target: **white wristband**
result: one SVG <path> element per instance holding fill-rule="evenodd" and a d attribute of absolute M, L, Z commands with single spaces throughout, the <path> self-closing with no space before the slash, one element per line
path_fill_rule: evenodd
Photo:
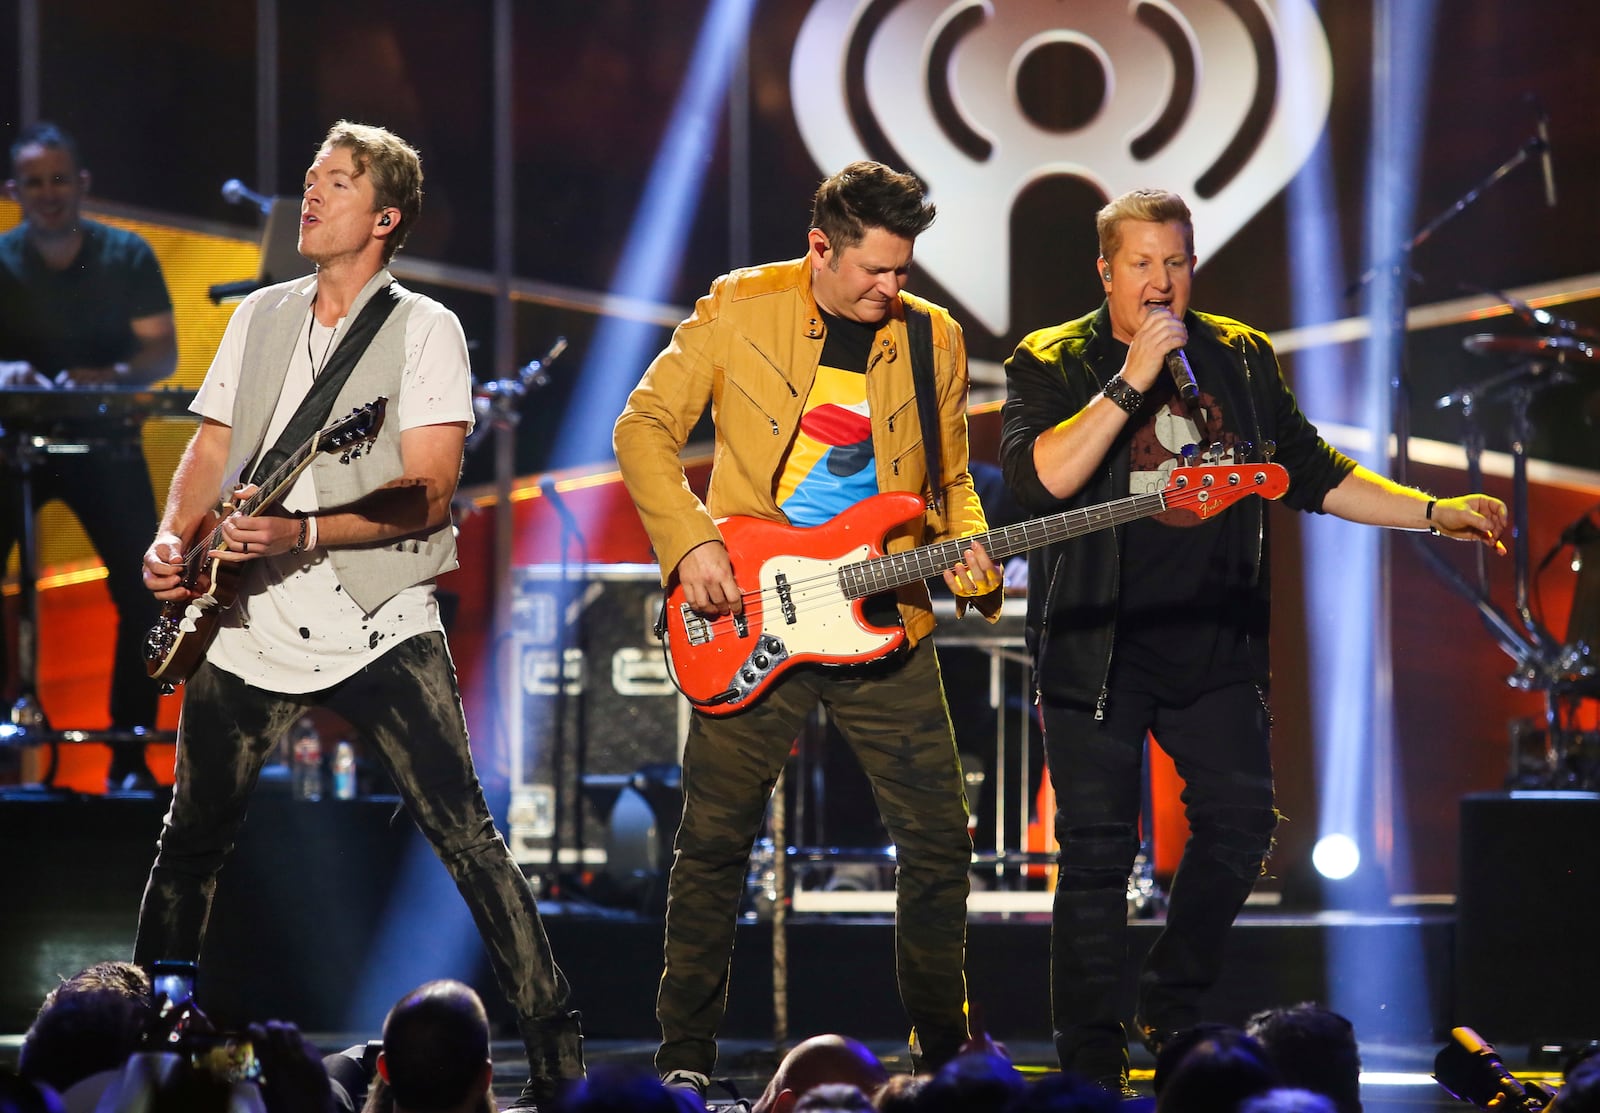
<path fill-rule="evenodd" d="M 315 514 L 307 517 L 308 529 L 308 533 L 306 545 L 306 550 L 312 550 L 318 547 L 318 520 Z"/>

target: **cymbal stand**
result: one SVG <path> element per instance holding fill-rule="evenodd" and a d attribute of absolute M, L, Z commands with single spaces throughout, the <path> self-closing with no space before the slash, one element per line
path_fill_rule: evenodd
<path fill-rule="evenodd" d="M 1530 597 L 1528 445 L 1533 432 L 1528 410 L 1537 391 L 1571 380 L 1557 361 L 1535 360 L 1437 400 L 1436 409 L 1459 405 L 1465 427 L 1463 436 L 1470 490 L 1481 490 L 1484 437 L 1475 412 L 1478 404 L 1502 394 L 1508 398 L 1511 410 L 1510 440 L 1512 463 L 1512 543 L 1515 623 L 1488 598 L 1487 572 L 1480 552 L 1478 584 L 1473 585 L 1424 538 L 1417 537 L 1417 547 L 1424 560 L 1477 609 L 1500 646 L 1516 663 L 1508 682 L 1517 689 L 1543 692 L 1547 771 L 1555 777 L 1566 755 L 1567 741 L 1559 715 L 1559 698 L 1566 681 L 1567 655 L 1560 641 L 1533 614 Z"/>
<path fill-rule="evenodd" d="M 45 446 L 44 439 L 25 433 L 15 434 L 12 456 L 20 482 L 22 522 L 18 548 L 19 553 L 17 646 L 19 685 L 18 697 L 9 709 L 6 722 L 0 729 L 6 741 L 17 744 L 30 744 L 30 735 L 51 730 L 49 721 L 38 699 L 36 686 L 38 637 L 36 580 L 37 576 L 37 533 L 33 484 L 33 471 Z"/>

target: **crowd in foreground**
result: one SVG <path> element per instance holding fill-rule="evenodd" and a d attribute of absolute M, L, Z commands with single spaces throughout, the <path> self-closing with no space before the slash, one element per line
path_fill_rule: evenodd
<path fill-rule="evenodd" d="M 291 1024 L 273 1021 L 230 1033 L 217 1032 L 196 1004 L 157 993 L 144 969 L 132 963 L 105 961 L 74 975 L 48 994 L 22 1044 L 17 1073 L 0 1072 L 1 1113 L 494 1113 L 491 1027 L 483 1003 L 470 987 L 451 980 L 429 981 L 397 1001 L 385 1020 L 381 1039 L 324 1055 Z M 647 1069 L 598 1064 L 554 1100 L 552 1113 L 701 1113 L 723 1106 L 745 1113 L 1107 1113 L 1131 1107 L 1161 1113 L 1362 1113 L 1359 1048 L 1350 1021 L 1313 1003 L 1260 1011 L 1241 1028 L 1208 1023 L 1177 1034 L 1158 1050 L 1152 1094 L 1129 1099 L 1069 1073 L 1023 1074 L 1013 1064 L 1003 1046 L 982 1035 L 931 1074 L 891 1074 L 865 1045 L 843 1035 L 822 1035 L 802 1041 L 783 1058 L 763 1093 L 752 1102 L 706 1094 L 700 1087 L 669 1084 Z M 1492 1084 L 1481 1105 L 1505 1113 L 1600 1113 L 1600 1045 L 1592 1044 L 1566 1064 L 1565 1084 L 1551 1096 L 1535 1088 L 1494 1093 Z"/>

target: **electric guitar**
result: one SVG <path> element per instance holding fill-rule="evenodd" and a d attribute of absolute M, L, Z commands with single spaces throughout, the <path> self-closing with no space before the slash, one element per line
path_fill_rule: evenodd
<path fill-rule="evenodd" d="M 201 522 L 194 536 L 204 539 L 185 553 L 181 586 L 199 594 L 191 599 L 167 601 L 157 622 L 145 637 L 144 653 L 148 676 L 163 683 L 163 690 L 170 691 L 194 673 L 218 629 L 222 614 L 236 600 L 242 567 L 210 555 L 229 547 L 221 532 L 222 521 L 236 511 L 258 517 L 278 504 L 301 474 L 319 453 L 339 452 L 344 463 L 360 455 L 363 446 L 375 439 L 386 417 L 387 397 L 381 396 L 312 434 L 242 503 L 223 502 Z"/>
<path fill-rule="evenodd" d="M 669 590 L 663 615 L 667 648 L 676 685 L 697 709 L 711 715 L 728 715 L 749 706 L 786 670 L 797 665 L 853 665 L 885 657 L 900 647 L 906 636 L 901 626 L 875 626 L 865 620 L 860 602 L 868 596 L 938 575 L 958 562 L 964 549 L 976 539 L 996 562 L 1025 551 L 1181 507 L 1206 519 L 1251 494 L 1276 500 L 1288 489 L 1288 475 L 1280 464 L 1262 463 L 1178 467 L 1162 491 L 1136 495 L 886 556 L 881 543 L 887 531 L 924 513 L 922 497 L 908 492 L 882 493 L 864 500 L 823 525 L 803 529 L 760 518 L 733 516 L 717 520 L 744 600 L 741 614 L 706 616 L 690 607 L 679 583 Z"/>

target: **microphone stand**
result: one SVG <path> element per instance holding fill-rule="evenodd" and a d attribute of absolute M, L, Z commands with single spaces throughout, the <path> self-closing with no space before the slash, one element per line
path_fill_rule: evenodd
<path fill-rule="evenodd" d="M 512 377 L 479 384 L 472 393 L 476 426 L 465 447 L 471 452 L 482 442 L 485 426 L 493 445 L 495 499 L 491 575 L 494 615 L 503 616 L 513 615 L 510 570 L 515 526 L 511 497 L 515 473 L 515 439 L 520 420 L 520 406 L 525 396 L 549 385 L 548 367 L 567 347 L 566 337 L 558 337 L 544 357 L 521 366 Z M 565 680 L 558 646 L 556 691 L 564 692 Z M 511 738 L 509 714 L 503 701 L 498 704 L 506 718 L 500 725 L 506 739 Z M 490 661 L 497 661 L 504 648 L 497 637 Z M 552 844 L 552 878 L 558 865 L 554 856 L 558 840 Z M 560 805 L 558 792 L 555 813 L 559 826 Z"/>
<path fill-rule="evenodd" d="M 548 367 L 567 349 L 566 337 L 558 337 L 544 357 L 525 364 L 510 378 L 480 384 L 474 391 L 474 409 L 479 423 L 487 420 L 494 442 L 495 514 L 494 545 L 494 584 L 507 584 L 513 537 L 513 517 L 510 497 L 515 473 L 515 433 L 520 421 L 520 405 L 526 395 L 546 387 L 550 382 Z M 498 613 L 510 614 L 510 600 L 501 599 L 496 601 Z"/>
<path fill-rule="evenodd" d="M 558 679 L 556 692 L 551 770 L 555 787 L 553 815 L 555 833 L 551 845 L 552 870 L 559 886 L 559 855 L 567 797 L 565 786 L 572 785 L 571 803 L 576 872 L 583 873 L 584 827 L 584 788 L 587 772 L 587 695 L 589 680 L 587 629 L 584 612 L 589 603 L 587 543 L 578 520 L 558 493 L 554 479 L 546 474 L 537 485 L 560 521 L 560 589 L 561 611 L 556 624 Z M 564 667 L 568 646 L 575 650 L 580 665 L 577 676 L 578 688 L 569 719 L 569 696 Z M 569 550 L 575 546 L 578 557 L 578 576 L 571 575 Z M 568 754 L 572 756 L 572 777 L 565 777 Z"/>
<path fill-rule="evenodd" d="M 1413 535 L 1409 541 L 1425 563 L 1444 583 L 1472 605 L 1495 641 L 1517 664 L 1512 684 L 1525 688 L 1544 688 L 1548 754 L 1552 765 L 1559 760 L 1554 737 L 1558 722 L 1553 661 L 1548 636 L 1534 624 L 1523 605 L 1527 588 L 1526 538 L 1527 482 L 1525 458 L 1527 434 L 1525 399 L 1517 403 L 1519 421 L 1513 435 L 1514 569 L 1521 630 L 1489 597 L 1486 579 L 1475 584 L 1456 569 L 1424 535 Z M 1392 425 L 1395 438 L 1395 479 L 1405 485 L 1409 466 L 1410 389 L 1406 369 L 1407 280 L 1412 276 L 1410 262 L 1414 251 L 1522 164 L 1548 149 L 1544 137 L 1536 133 L 1483 179 L 1429 221 L 1388 259 L 1374 264 L 1345 291 L 1348 297 L 1372 282 L 1383 271 L 1393 273 L 1383 339 L 1391 346 Z M 1475 449 L 1480 443 L 1469 437 L 1469 471 L 1481 475 Z"/>
<path fill-rule="evenodd" d="M 1346 297 L 1350 297 L 1373 282 L 1380 273 L 1389 270 L 1394 276 L 1387 316 L 1387 340 L 1393 350 L 1391 387 L 1393 391 L 1392 427 L 1396 438 L 1395 479 L 1406 484 L 1409 461 L 1409 383 L 1405 370 L 1405 342 L 1408 307 L 1406 283 L 1412 275 L 1410 264 L 1413 253 L 1444 226 L 1474 204 L 1481 196 L 1531 157 L 1544 151 L 1547 144 L 1537 133 L 1486 177 L 1428 222 L 1388 260 L 1375 263 L 1345 290 Z"/>

